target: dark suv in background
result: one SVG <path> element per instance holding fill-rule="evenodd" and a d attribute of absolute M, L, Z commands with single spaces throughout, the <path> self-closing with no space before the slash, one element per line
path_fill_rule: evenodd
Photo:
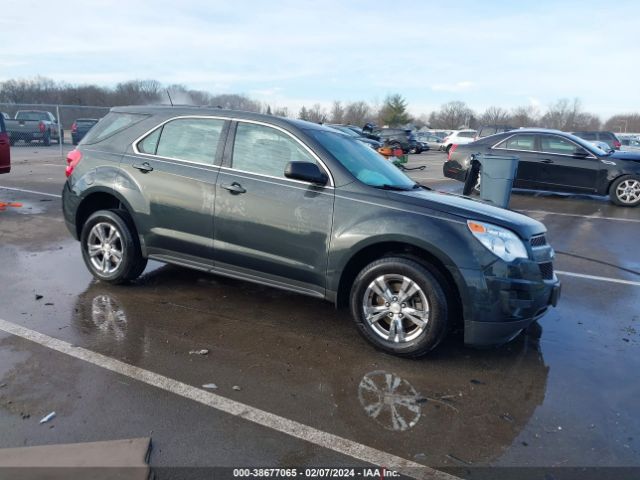
<path fill-rule="evenodd" d="M 504 133 L 515 129 L 513 127 L 505 125 L 486 125 L 480 127 L 475 137 L 475 141 L 476 140 L 492 135 L 500 133 Z"/>
<path fill-rule="evenodd" d="M 421 145 L 417 140 L 411 129 L 389 128 L 383 128 L 373 132 L 380 137 L 380 141 L 385 144 L 402 149 L 404 153 L 421 153 Z"/>
<path fill-rule="evenodd" d="M 557 303 L 560 287 L 552 266 L 554 251 L 546 241 L 544 225 L 529 217 L 466 198 L 432 191 L 416 183 L 364 143 L 322 125 L 267 115 L 218 109 L 138 106 L 112 109 L 68 156 L 67 178 L 62 195 L 64 217 L 71 234 L 80 241 L 83 258 L 90 272 L 101 281 L 121 284 L 141 275 L 149 258 L 329 300 L 339 306 L 349 306 L 359 332 L 378 348 L 402 356 L 420 356 L 436 347 L 454 324 L 464 323 L 465 341 L 478 346 L 507 342 Z"/>
<path fill-rule="evenodd" d="M 572 134 L 590 142 L 596 142 L 598 141 L 606 143 L 610 148 L 616 150 L 620 150 L 621 142 L 613 132 L 605 131 L 577 131 Z"/>

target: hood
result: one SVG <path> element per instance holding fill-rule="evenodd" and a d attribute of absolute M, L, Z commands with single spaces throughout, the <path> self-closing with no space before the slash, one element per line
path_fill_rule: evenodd
<path fill-rule="evenodd" d="M 601 157 L 602 160 L 613 159 L 640 162 L 640 152 L 624 151 L 617 151 L 605 157 Z"/>
<path fill-rule="evenodd" d="M 487 203 L 459 195 L 420 189 L 408 191 L 389 191 L 389 195 L 400 202 L 418 207 L 422 207 L 456 216 L 464 220 L 474 220 L 490 223 L 507 228 L 515 232 L 523 239 L 528 240 L 531 236 L 547 232 L 545 227 L 542 223 L 527 216 L 513 211 L 497 207 Z"/>

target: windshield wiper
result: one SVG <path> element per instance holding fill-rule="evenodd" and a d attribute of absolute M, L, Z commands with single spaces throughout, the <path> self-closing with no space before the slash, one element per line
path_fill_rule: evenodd
<path fill-rule="evenodd" d="M 429 187 L 418 182 L 416 182 L 412 187 L 412 189 L 417 189 L 422 188 L 427 190 L 431 190 L 433 189 Z"/>
<path fill-rule="evenodd" d="M 414 187 L 412 187 L 408 188 L 403 186 L 387 184 L 381 184 L 383 185 L 378 185 L 374 187 L 385 190 L 400 191 L 408 191 Z"/>

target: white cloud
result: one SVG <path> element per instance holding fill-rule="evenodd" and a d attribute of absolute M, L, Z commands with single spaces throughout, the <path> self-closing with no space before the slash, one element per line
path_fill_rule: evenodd
<path fill-rule="evenodd" d="M 432 90 L 436 91 L 449 92 L 461 92 L 470 89 L 475 86 L 474 82 L 468 81 L 459 81 L 460 82 L 446 84 L 448 83 L 435 84 L 431 86 Z"/>

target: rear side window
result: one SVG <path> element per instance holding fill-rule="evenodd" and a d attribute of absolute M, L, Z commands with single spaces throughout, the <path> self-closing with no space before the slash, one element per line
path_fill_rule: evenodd
<path fill-rule="evenodd" d="M 148 115 L 124 113 L 110 112 L 95 125 L 84 138 L 83 143 L 86 144 L 92 144 L 97 143 L 147 118 Z"/>
<path fill-rule="evenodd" d="M 534 150 L 535 144 L 535 135 L 530 135 L 523 134 L 519 135 L 516 135 L 507 139 L 498 145 L 496 148 L 515 150 Z"/>
<path fill-rule="evenodd" d="M 174 159 L 195 162 L 209 165 L 213 165 L 225 121 L 219 119 L 185 118 L 170 121 L 151 133 L 137 144 L 139 152 Z"/>
<path fill-rule="evenodd" d="M 291 161 L 317 163 L 313 157 L 298 143 L 289 136 L 273 128 L 261 125 L 242 123 L 238 123 L 233 151 L 232 168 L 248 172 L 276 177 L 283 178 L 286 165 Z M 343 135 L 341 137 L 348 138 Z"/>
<path fill-rule="evenodd" d="M 460 137 L 467 138 L 474 138 L 475 136 L 475 132 L 461 132 L 457 135 Z"/>

